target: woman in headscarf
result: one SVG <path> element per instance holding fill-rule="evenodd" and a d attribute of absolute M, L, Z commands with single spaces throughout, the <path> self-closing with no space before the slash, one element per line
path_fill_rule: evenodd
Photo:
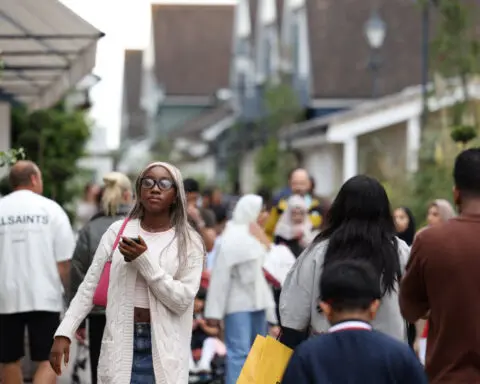
<path fill-rule="evenodd" d="M 397 237 L 406 242 L 410 247 L 412 244 L 415 236 L 416 230 L 415 220 L 413 215 L 410 209 L 406 207 L 400 207 L 394 210 L 394 214 L 395 226 L 397 233 Z"/>
<path fill-rule="evenodd" d="M 263 273 L 263 263 L 272 245 L 259 223 L 263 220 L 264 207 L 262 198 L 257 195 L 244 195 L 238 202 L 233 212 L 232 218 L 227 224 L 222 236 L 222 242 L 212 270 L 205 309 L 205 317 L 211 326 L 218 326 L 221 320 L 224 320 L 225 332 L 225 340 L 227 351 L 226 384 L 235 384 L 238 378 L 246 358 L 257 335 L 267 335 L 267 320 L 276 324 L 274 309 L 275 305 L 272 292 Z"/>
<path fill-rule="evenodd" d="M 299 195 L 292 195 L 287 202 L 287 208 L 280 218 L 276 226 L 274 234 L 274 243 L 283 245 L 289 248 L 293 255 L 297 258 L 314 239 L 313 228 L 311 221 L 308 215 L 308 208 L 304 198 Z M 273 289 L 276 306 L 276 310 L 277 318 L 279 318 L 279 303 L 281 291 L 281 287 L 277 284 L 273 284 Z"/>
<path fill-rule="evenodd" d="M 157 383 L 172 384 L 187 383 L 189 373 L 190 343 L 193 321 L 193 302 L 199 288 L 205 253 L 204 247 L 198 233 L 188 224 L 185 192 L 180 171 L 169 163 L 156 162 L 149 165 L 140 173 L 135 185 L 136 202 L 128 215 L 129 221 L 118 221 L 112 224 L 102 237 L 90 267 L 55 335 L 49 362 L 59 376 L 63 362 L 68 363 L 71 342 L 79 325 L 93 308 L 93 298 L 106 264 L 111 259 L 105 326 L 98 368 L 98 382 L 102 384 L 152 384 Z M 120 239 L 117 249 L 114 245 L 116 239 Z"/>
<path fill-rule="evenodd" d="M 428 226 L 433 226 L 447 221 L 452 218 L 456 216 L 455 211 L 452 206 L 447 200 L 443 199 L 435 199 L 429 206 L 427 216 L 427 220 Z"/>
<path fill-rule="evenodd" d="M 303 251 L 313 240 L 314 235 L 312 231 L 312 223 L 308 216 L 308 208 L 304 198 L 299 195 L 293 195 L 288 199 L 287 208 L 280 218 L 276 226 L 274 234 L 274 240 L 275 244 L 282 244 L 288 247 L 297 258 Z"/>

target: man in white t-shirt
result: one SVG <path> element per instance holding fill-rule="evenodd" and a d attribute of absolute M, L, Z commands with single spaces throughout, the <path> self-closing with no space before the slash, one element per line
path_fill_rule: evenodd
<path fill-rule="evenodd" d="M 23 383 L 20 361 L 24 355 L 25 328 L 28 330 L 31 360 L 39 363 L 34 379 L 35 383 L 50 384 L 56 383 L 56 376 L 48 362 L 54 334 L 59 324 L 60 314 L 63 308 L 63 293 L 62 286 L 67 287 L 71 260 L 75 244 L 72 228 L 65 211 L 55 202 L 42 196 L 43 184 L 40 169 L 31 161 L 19 161 L 10 169 L 9 180 L 14 192 L 0 199 L 0 364 L 3 364 L 3 384 Z"/>

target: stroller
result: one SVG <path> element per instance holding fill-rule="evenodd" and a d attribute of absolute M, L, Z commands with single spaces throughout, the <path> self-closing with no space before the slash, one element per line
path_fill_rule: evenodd
<path fill-rule="evenodd" d="M 88 364 L 89 356 L 89 352 L 88 345 L 84 343 L 78 343 L 77 352 L 75 360 L 73 367 L 71 378 L 71 384 L 85 384 L 90 382 L 90 372 Z"/>
<path fill-rule="evenodd" d="M 222 342 L 218 341 L 215 348 L 216 353 L 211 363 L 210 372 L 190 372 L 189 379 L 189 384 L 224 384 L 225 368 L 225 358 L 226 352 Z M 192 350 L 192 356 L 195 363 L 200 361 L 202 354 L 202 347 L 195 346 Z M 205 271 L 202 275 L 201 286 L 200 290 L 206 293 L 206 289 L 208 288 L 209 278 L 209 273 Z"/>
<path fill-rule="evenodd" d="M 211 372 L 191 372 L 189 376 L 189 384 L 224 384 L 225 368 L 225 356 L 216 355 L 213 360 L 211 366 Z M 198 362 L 201 356 L 201 350 L 196 349 L 192 351 L 195 362 Z"/>

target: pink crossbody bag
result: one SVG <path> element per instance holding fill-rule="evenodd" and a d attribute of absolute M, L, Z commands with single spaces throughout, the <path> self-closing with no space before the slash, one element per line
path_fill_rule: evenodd
<path fill-rule="evenodd" d="M 105 264 L 99 281 L 93 297 L 93 304 L 97 306 L 106 307 L 107 303 L 108 290 L 110 277 L 110 273 L 113 255 L 119 243 L 120 239 L 129 220 L 128 216 L 123 222 L 121 227 L 118 233 L 112 248 L 109 258 Z"/>

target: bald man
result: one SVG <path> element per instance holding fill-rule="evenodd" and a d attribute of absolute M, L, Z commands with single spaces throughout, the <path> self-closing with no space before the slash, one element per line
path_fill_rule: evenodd
<path fill-rule="evenodd" d="M 60 313 L 63 309 L 63 298 L 62 283 L 66 286 L 70 268 L 70 261 L 76 243 L 68 217 L 62 208 L 55 202 L 42 196 L 43 184 L 41 172 L 35 163 L 28 161 L 19 161 L 10 170 L 9 179 L 13 192 L 0 199 L 0 364 L 4 365 L 2 373 L 2 384 L 14 384 L 23 383 L 20 361 L 24 357 L 25 329 L 28 329 L 31 360 L 39 363 L 34 379 L 34 383 L 55 384 L 56 376 L 48 362 L 54 333 L 59 324 Z"/>
<path fill-rule="evenodd" d="M 297 168 L 290 173 L 290 176 L 288 181 L 291 194 L 280 199 L 276 205 L 272 209 L 265 228 L 267 235 L 273 240 L 276 225 L 280 217 L 287 207 L 288 198 L 292 195 L 296 194 L 304 197 L 307 205 L 309 208 L 309 215 L 314 229 L 320 229 L 323 222 L 324 212 L 325 208 L 319 199 L 312 196 L 312 182 L 308 171 L 302 168 Z"/>

